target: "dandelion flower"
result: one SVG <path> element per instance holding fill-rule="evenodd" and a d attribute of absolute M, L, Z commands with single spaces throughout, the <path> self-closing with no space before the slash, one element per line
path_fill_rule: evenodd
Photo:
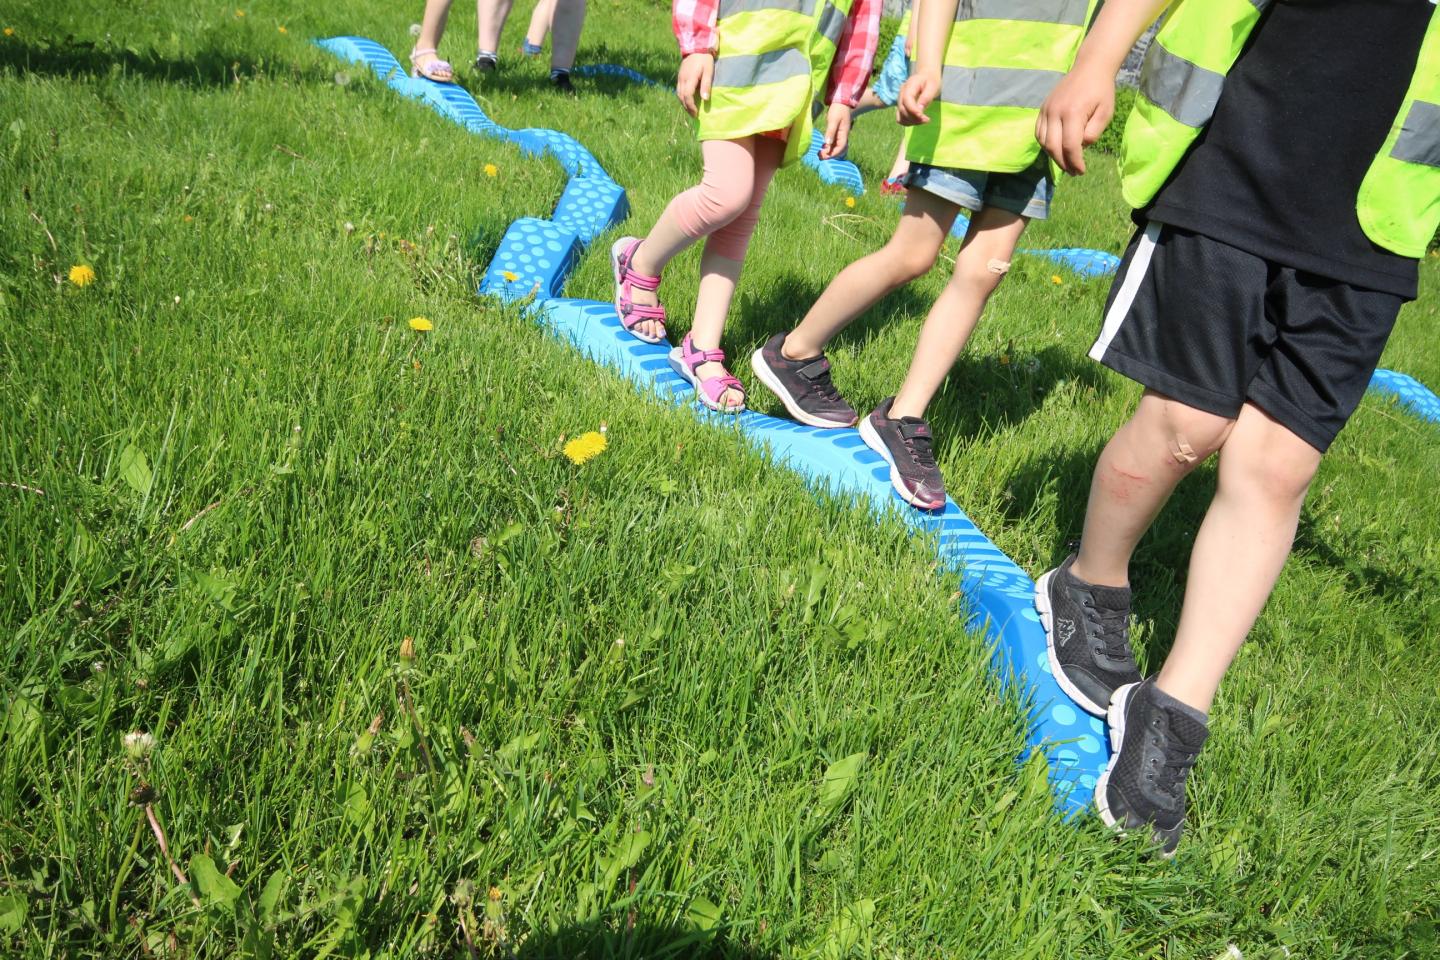
<path fill-rule="evenodd" d="M 1058 275 L 1052 275 L 1051 280 L 1053 284 L 1059 285 L 1063 283 L 1062 277 Z"/>
<path fill-rule="evenodd" d="M 183 216 L 183 221 L 187 223 L 193 222 L 194 217 L 188 214 Z"/>
<path fill-rule="evenodd" d="M 5 27 L 3 31 L 5 37 L 10 37 L 14 36 L 15 32 L 14 27 Z"/>
<path fill-rule="evenodd" d="M 288 30 L 285 26 L 281 25 L 277 27 L 279 34 L 288 34 Z"/>
<path fill-rule="evenodd" d="M 608 441 L 605 435 L 596 431 L 590 431 L 575 438 L 566 443 L 563 449 L 563 454 L 576 465 L 582 465 L 597 456 L 607 448 Z"/>
<path fill-rule="evenodd" d="M 484 172 L 488 177 L 495 178 L 498 174 L 498 167 L 492 163 L 487 163 L 484 167 Z"/>
<path fill-rule="evenodd" d="M 235 12 L 235 18 L 244 18 L 246 15 L 245 11 L 241 9 L 237 9 Z"/>
<path fill-rule="evenodd" d="M 408 322 L 409 327 L 413 330 L 421 332 L 429 331 L 433 329 L 433 324 L 428 318 L 421 316 L 417 316 L 411 318 Z"/>
<path fill-rule="evenodd" d="M 347 72 L 342 71 L 334 73 L 334 82 L 339 86 L 343 87 L 347 86 L 350 81 L 350 79 Z"/>
<path fill-rule="evenodd" d="M 71 283 L 78 287 L 85 287 L 96 280 L 96 274 L 92 267 L 88 265 L 81 264 L 70 267 L 68 277 Z"/>
<path fill-rule="evenodd" d="M 514 282 L 518 280 L 518 274 L 512 271 L 506 270 L 501 273 L 502 278 L 508 282 Z"/>
<path fill-rule="evenodd" d="M 854 208 L 856 204 L 856 200 L 854 196 L 847 196 L 845 199 L 845 204 L 847 208 Z"/>
<path fill-rule="evenodd" d="M 412 23 L 409 28 L 410 35 L 413 37 L 418 37 L 422 31 L 422 26 L 418 23 Z"/>

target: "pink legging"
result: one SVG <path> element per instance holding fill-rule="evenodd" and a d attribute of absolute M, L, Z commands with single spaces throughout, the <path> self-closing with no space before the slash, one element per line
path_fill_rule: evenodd
<path fill-rule="evenodd" d="M 690 242 L 707 236 L 706 251 L 733 260 L 743 260 L 758 220 L 760 208 L 769 185 L 782 160 L 785 149 L 784 141 L 771 137 L 755 136 L 736 141 L 708 140 L 701 143 L 704 170 L 700 184 L 673 197 L 661 220 L 669 220 Z M 664 254 L 651 250 L 651 256 Z"/>

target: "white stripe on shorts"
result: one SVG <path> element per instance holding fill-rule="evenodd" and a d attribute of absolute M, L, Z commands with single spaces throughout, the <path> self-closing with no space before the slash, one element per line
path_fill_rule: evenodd
<path fill-rule="evenodd" d="M 1089 357 L 1100 362 L 1132 307 L 1140 285 L 1148 271 L 1154 249 L 1163 224 L 1152 219 L 1147 224 L 1134 253 L 1126 268 L 1123 278 L 1117 279 L 1121 286 L 1104 319 L 1101 333 L 1089 352 Z"/>

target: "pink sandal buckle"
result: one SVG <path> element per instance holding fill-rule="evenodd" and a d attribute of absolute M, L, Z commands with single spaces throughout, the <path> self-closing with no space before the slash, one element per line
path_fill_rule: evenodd
<path fill-rule="evenodd" d="M 612 265 L 615 283 L 615 295 L 614 302 L 619 320 L 623 328 L 642 342 L 657 344 L 666 341 L 665 325 L 667 320 L 665 308 L 661 304 L 645 305 L 634 303 L 633 290 L 656 291 L 661 281 L 660 277 L 641 274 L 631 269 L 634 253 L 642 241 L 638 238 L 626 237 L 617 241 L 612 247 Z M 636 328 L 639 323 L 648 320 L 658 321 L 661 326 L 660 334 L 653 338 L 643 334 Z"/>
<path fill-rule="evenodd" d="M 702 403 L 710 410 L 721 413 L 737 413 L 745 409 L 745 389 L 743 384 L 727 370 L 722 374 L 702 379 L 695 372 L 696 367 L 705 363 L 724 363 L 725 353 L 722 349 L 700 350 L 695 348 L 691 336 L 687 334 L 679 347 L 672 349 L 669 359 L 672 367 L 694 387 Z M 741 401 L 723 404 L 719 400 L 729 390 L 741 394 Z"/>

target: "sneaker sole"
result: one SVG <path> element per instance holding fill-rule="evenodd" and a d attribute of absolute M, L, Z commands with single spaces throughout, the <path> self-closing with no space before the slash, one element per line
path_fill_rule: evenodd
<path fill-rule="evenodd" d="M 846 422 L 839 422 L 812 415 L 806 412 L 783 386 L 764 359 L 762 350 L 758 349 L 751 354 L 750 366 L 757 379 L 778 398 L 794 420 L 803 424 L 822 429 L 842 429 L 854 426 L 858 418 L 853 418 Z"/>
<path fill-rule="evenodd" d="M 715 413 L 727 415 L 739 414 L 746 410 L 746 405 L 742 402 L 739 406 L 723 407 L 711 404 L 700 388 L 698 379 L 690 374 L 682 360 L 682 347 L 675 347 L 668 353 L 668 360 L 672 369 L 689 383 L 696 395 L 696 399 L 707 409 Z"/>
<path fill-rule="evenodd" d="M 1096 703 L 1078 689 L 1063 672 L 1054 644 L 1053 612 L 1049 594 L 1050 581 L 1056 571 L 1051 569 L 1036 582 L 1034 604 L 1045 632 L 1047 656 L 1052 675 L 1058 684 L 1068 697 L 1089 714 L 1098 717 L 1104 717 L 1108 714 L 1106 707 Z"/>
<path fill-rule="evenodd" d="M 620 258 L 623 254 L 625 248 L 638 239 L 631 236 L 619 238 L 611 247 L 610 254 L 614 292 L 612 299 L 612 304 L 615 308 L 618 320 L 621 315 L 620 304 L 620 287 L 621 277 Z M 622 331 L 642 342 L 649 344 L 657 344 L 664 342 L 664 338 L 650 338 L 643 335 L 636 330 L 625 328 L 622 322 Z"/>
<path fill-rule="evenodd" d="M 867 416 L 859 421 L 859 433 L 866 446 L 883 458 L 889 466 L 891 484 L 894 489 L 906 503 L 916 508 L 928 510 L 938 509 L 944 506 L 943 500 L 938 503 L 921 501 L 903 485 L 899 471 L 890 453 L 873 428 Z"/>

